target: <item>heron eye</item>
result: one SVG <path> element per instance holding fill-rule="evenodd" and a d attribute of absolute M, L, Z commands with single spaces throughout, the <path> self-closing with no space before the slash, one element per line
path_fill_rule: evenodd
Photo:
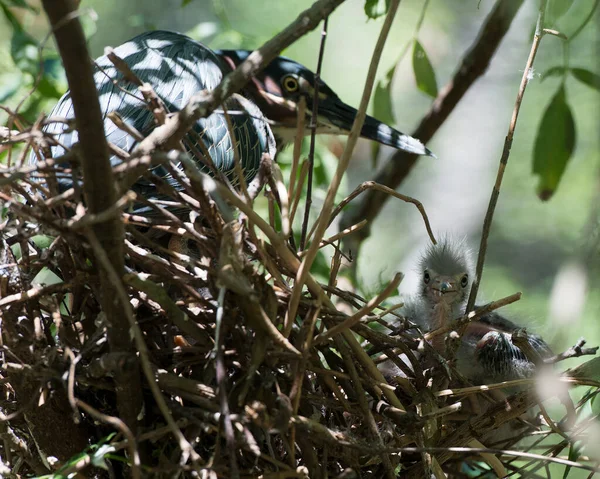
<path fill-rule="evenodd" d="M 283 86 L 286 91 L 290 93 L 296 92 L 299 88 L 299 84 L 297 79 L 293 76 L 292 75 L 288 75 L 283 78 L 282 83 Z"/>
<path fill-rule="evenodd" d="M 425 270 L 423 278 L 424 283 L 427 284 L 429 283 L 431 278 L 430 277 L 430 273 L 426 270 Z"/>
<path fill-rule="evenodd" d="M 465 274 L 461 279 L 461 286 L 464 288 L 466 288 L 468 284 L 468 275 Z"/>

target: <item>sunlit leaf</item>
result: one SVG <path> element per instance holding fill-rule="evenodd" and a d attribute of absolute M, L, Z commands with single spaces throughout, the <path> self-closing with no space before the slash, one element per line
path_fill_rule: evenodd
<path fill-rule="evenodd" d="M 31 237 L 31 241 L 35 244 L 37 248 L 42 249 L 46 249 L 50 247 L 50 246 L 53 242 L 55 238 L 47 235 L 33 235 L 35 236 Z"/>
<path fill-rule="evenodd" d="M 229 29 L 219 33 L 212 39 L 211 44 L 215 48 L 230 48 L 232 49 L 243 48 L 245 43 L 245 39 L 243 35 L 239 32 L 234 30 Z"/>
<path fill-rule="evenodd" d="M 417 86 L 421 91 L 434 98 L 437 96 L 437 84 L 434 70 L 422 45 L 416 40 L 415 40 L 412 59 L 414 73 Z"/>
<path fill-rule="evenodd" d="M 219 24 L 216 22 L 201 22 L 194 26 L 190 31 L 186 32 L 190 37 L 198 41 L 202 41 L 219 33 Z"/>
<path fill-rule="evenodd" d="M 543 201 L 548 200 L 556 190 L 574 150 L 576 134 L 573 116 L 570 108 L 566 100 L 566 92 L 563 84 L 552 99 L 542 118 L 536 139 L 534 153 L 533 174 L 539 176 L 538 195 Z"/>
<path fill-rule="evenodd" d="M 574 0 L 549 0 L 548 5 L 546 11 L 545 22 L 546 26 L 551 26 L 555 24 L 570 8 L 574 2 Z"/>
<path fill-rule="evenodd" d="M 555 76 L 561 76 L 565 75 L 566 71 L 565 67 L 561 66 L 556 66 L 550 68 L 543 73 L 542 73 L 541 77 L 541 81 L 545 80 L 547 78 Z"/>
<path fill-rule="evenodd" d="M 80 20 L 86 39 L 90 39 L 94 35 L 96 34 L 97 30 L 97 22 L 98 18 L 96 12 L 91 11 L 91 13 L 86 15 L 81 15 Z"/>
<path fill-rule="evenodd" d="M 585 69 L 579 68 L 572 68 L 570 71 L 576 79 L 590 87 L 600 91 L 600 75 Z"/>
<path fill-rule="evenodd" d="M 373 19 L 377 18 L 386 14 L 389 8 L 390 0 L 365 0 L 365 4 L 364 9 L 366 14 L 369 18 Z"/>

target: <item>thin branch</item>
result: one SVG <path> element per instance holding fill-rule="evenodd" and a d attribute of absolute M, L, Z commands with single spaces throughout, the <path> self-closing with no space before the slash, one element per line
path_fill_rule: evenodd
<path fill-rule="evenodd" d="M 128 329 L 132 332 L 136 347 L 138 351 L 143 373 L 146 377 L 148 385 L 159 409 L 170 428 L 173 435 L 176 439 L 181 450 L 186 456 L 190 457 L 195 464 L 200 458 L 191 445 L 184 436 L 177 426 L 165 401 L 156 383 L 153 370 L 150 363 L 149 353 L 141 330 L 135 319 L 122 279 L 112 267 L 110 260 L 100 246 L 99 242 L 95 237 L 92 231 L 89 231 L 87 235 L 88 240 L 98 260 L 106 272 L 107 276 L 116 286 L 116 293 L 125 306 L 124 314 L 127 320 Z"/>
<path fill-rule="evenodd" d="M 141 478 L 141 464 L 138 449 L 137 451 L 136 440 L 130 429 L 127 426 L 120 418 L 104 414 L 94 408 L 85 402 L 79 399 L 75 399 L 76 406 L 82 409 L 96 420 L 106 423 L 119 430 L 127 440 L 127 446 L 131 461 L 130 465 L 132 477 L 135 479 Z"/>
<path fill-rule="evenodd" d="M 522 293 L 518 292 L 496 301 L 491 302 L 474 310 L 464 315 L 460 318 L 454 321 L 452 321 L 437 329 L 425 334 L 424 339 L 428 341 L 435 337 L 463 327 L 472 322 L 476 321 L 487 314 L 502 307 L 513 303 L 521 299 Z"/>
<path fill-rule="evenodd" d="M 444 88 L 440 89 L 437 97 L 415 131 L 410 135 L 426 143 L 433 137 L 472 86 L 486 71 L 501 42 L 507 33 L 524 0 L 498 0 L 479 32 L 477 38 L 463 57 L 453 76 Z M 382 167 L 374 179 L 376 183 L 384 185 L 394 190 L 405 180 L 420 157 L 397 150 Z M 366 218 L 371 226 L 381 212 L 385 204 L 389 199 L 389 195 L 377 190 L 373 190 L 366 193 L 356 207 L 346 212 L 341 221 L 341 227 L 344 228 Z M 361 243 L 371 234 L 368 226 L 359 233 L 348 238 L 346 245 L 358 255 Z"/>
<path fill-rule="evenodd" d="M 333 336 L 351 328 L 361 320 L 362 318 L 370 313 L 394 292 L 398 287 L 403 278 L 402 273 L 397 273 L 390 283 L 386 287 L 382 292 L 372 299 L 362 308 L 343 322 L 331 328 L 315 337 L 312 344 L 315 346 L 323 343 Z"/>
<path fill-rule="evenodd" d="M 225 76 L 219 85 L 213 90 L 209 92 L 200 92 L 194 95 L 182 110 L 168 119 L 164 125 L 159 126 L 135 148 L 131 156 L 140 156 L 151 153 L 154 149 L 170 149 L 177 148 L 179 143 L 199 118 L 206 118 L 226 100 L 231 95 L 240 91 L 248 81 L 276 58 L 280 52 L 304 35 L 315 28 L 326 17 L 346 0 L 317 0 L 311 7 L 300 14 L 295 21 L 253 53 L 232 72 Z"/>
<path fill-rule="evenodd" d="M 379 184 L 373 181 L 367 181 L 362 183 L 349 195 L 340 202 L 333 211 L 330 217 L 329 224 L 338 216 L 346 205 L 365 191 L 372 190 L 380 191 L 385 194 L 401 200 L 415 205 L 422 217 L 428 234 L 433 244 L 437 244 L 437 242 L 434 235 L 426 212 L 421 202 L 409 196 L 401 194 L 390 188 L 384 185 Z"/>
<path fill-rule="evenodd" d="M 546 6 L 548 0 L 540 0 L 540 5 L 534 37 L 530 51 L 523 74 L 512 114 L 499 165 L 496 180 L 491 194 L 487 211 L 484 220 L 476 268 L 476 274 L 472 284 L 466 311 L 470 312 L 474 307 L 479 287 L 481 281 L 487 248 L 488 240 L 495 210 L 499 196 L 504 173 L 506 169 L 509 157 L 515 130 L 524 94 L 529 81 L 530 74 L 542 38 L 544 34 L 543 29 Z"/>
<path fill-rule="evenodd" d="M 316 142 L 316 135 L 318 123 L 319 87 L 320 80 L 325 45 L 327 36 L 328 16 L 324 20 L 321 34 L 321 38 L 316 71 L 315 72 L 313 100 L 310 125 L 311 133 L 308 161 L 308 177 L 304 216 L 301 231 L 300 243 L 299 246 L 300 250 L 304 250 L 306 243 L 309 219 L 312 202 L 312 192 L 315 148 Z"/>
<path fill-rule="evenodd" d="M 312 242 L 296 276 L 296 283 L 291 297 L 284 327 L 284 335 L 289 336 L 295 318 L 302 290 L 312 265 L 318 253 L 320 242 L 323 238 L 329 223 L 329 219 L 334 207 L 335 198 L 357 142 L 366 116 L 366 111 L 371 95 L 379 62 L 392 22 L 393 17 L 388 13 L 394 10 L 391 5 L 377 41 L 370 64 L 361 101 L 343 153 L 339 161 L 338 166 L 327 192 L 317 223 L 316 231 Z M 392 2 L 393 5 L 398 3 Z"/>

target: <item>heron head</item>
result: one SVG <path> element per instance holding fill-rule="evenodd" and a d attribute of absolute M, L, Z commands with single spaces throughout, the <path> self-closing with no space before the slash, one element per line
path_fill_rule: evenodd
<path fill-rule="evenodd" d="M 307 119 L 305 123 L 304 135 L 310 134 L 309 120 L 312 116 L 313 100 L 318 93 L 316 130 L 317 134 L 348 135 L 357 114 L 357 110 L 343 102 L 335 92 L 323 81 L 317 79 L 314 73 L 302 65 L 285 57 L 278 57 L 253 78 L 247 89 L 263 113 L 272 123 L 271 127 L 276 137 L 284 144 L 292 142 L 297 132 L 297 108 L 301 98 L 305 98 Z M 418 140 L 400 132 L 390 126 L 367 115 L 361 131 L 361 137 L 408 152 L 420 155 L 436 156 Z M 215 52 L 232 68 L 235 68 L 249 56 L 252 51 L 242 50 L 219 50 Z"/>
<path fill-rule="evenodd" d="M 426 250 L 420 262 L 421 280 L 420 293 L 423 299 L 433 305 L 443 303 L 452 306 L 463 303 L 467 299 L 473 277 L 473 267 L 468 248 L 464 242 L 444 238 L 438 244 L 432 245 Z"/>

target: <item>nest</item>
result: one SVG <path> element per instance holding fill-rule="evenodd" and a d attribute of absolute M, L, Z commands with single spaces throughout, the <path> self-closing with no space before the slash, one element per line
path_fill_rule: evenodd
<path fill-rule="evenodd" d="M 239 188 L 232 187 L 223 175 L 207 176 L 186 153 L 152 151 L 128 159 L 112 169 L 120 197 L 112 208 L 93 214 L 85 207 L 77 146 L 60 158 L 52 159 L 48 147 L 54 143 L 40 123 L 23 132 L 2 130 L 4 149 L 26 143 L 47 159 L 26 165 L 27 147 L 16 162 L 2 169 L 0 198 L 4 201 L 0 248 L 0 313 L 2 317 L 3 398 L 0 402 L 4 443 L 1 457 L 13 457 L 4 474 L 68 474 L 85 470 L 98 477 L 144 476 L 243 477 L 412 477 L 484 475 L 491 469 L 498 475 L 522 470 L 515 454 L 501 455 L 505 448 L 527 451 L 562 430 L 546 415 L 543 430 L 530 412 L 538 400 L 520 386 L 511 397 L 490 394 L 485 387 L 469 385 L 446 359 L 427 346 L 427 340 L 452 330 L 431 332 L 426 338 L 402 317 L 400 306 L 385 303 L 403 278 L 399 273 L 375 298 L 361 298 L 344 275 L 345 288 L 338 286 L 344 258 L 340 240 L 365 225 L 364 221 L 320 242 L 309 231 L 306 250 L 296 247 L 292 226 L 301 198 L 306 170 L 295 158 L 291 171 L 292 184 L 285 186 L 279 166 L 265 153 L 256 179 L 246 186 L 236 157 Z M 319 225 L 331 225 L 344 206 L 366 189 L 374 188 L 417 205 L 431 234 L 421 203 L 368 181 L 337 206 L 320 212 Z M 321 247 L 331 252 L 325 278 L 320 281 L 308 273 Z M 160 195 L 160 202 L 134 192 L 141 175 Z M 461 321 L 469 322 L 515 299 L 516 295 L 487 305 Z M 385 358 L 404 372 L 400 377 L 384 376 L 376 365 Z M 113 220 L 124 224 L 124 237 L 111 238 L 104 226 Z M 255 211 L 255 198 L 263 190 L 267 199 L 267 220 Z M 545 453 L 556 455 L 569 445 L 561 437 Z M 579 345 L 556 360 L 594 352 Z M 153 175 L 153 166 L 167 168 L 172 181 Z M 532 470 L 545 461 L 541 455 L 525 466 Z M 521 444 L 531 432 L 542 438 Z M 58 189 L 68 180 L 73 188 Z"/>

